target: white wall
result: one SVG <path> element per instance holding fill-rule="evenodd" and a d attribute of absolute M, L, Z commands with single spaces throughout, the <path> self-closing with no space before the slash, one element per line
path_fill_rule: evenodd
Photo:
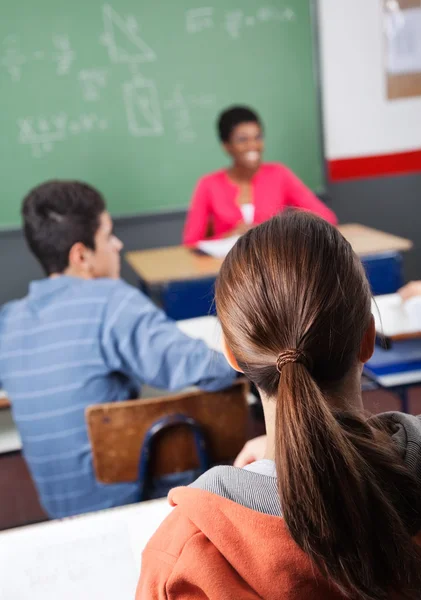
<path fill-rule="evenodd" d="M 384 52 L 382 0 L 319 0 L 319 14 L 322 72 L 324 120 L 327 158 L 332 160 L 386 154 L 421 149 L 421 98 L 388 101 L 386 94 L 386 81 L 384 65 Z"/>

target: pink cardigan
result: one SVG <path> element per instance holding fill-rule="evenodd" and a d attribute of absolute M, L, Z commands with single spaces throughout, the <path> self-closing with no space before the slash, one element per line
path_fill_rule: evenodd
<path fill-rule="evenodd" d="M 238 193 L 238 187 L 229 179 L 225 170 L 219 170 L 200 179 L 195 189 L 184 229 L 183 243 L 187 245 L 194 245 L 205 238 L 209 225 L 212 225 L 214 239 L 220 238 L 226 233 L 235 228 L 242 219 L 241 209 L 236 200 Z M 309 190 L 294 173 L 282 164 L 274 163 L 268 163 L 262 165 L 252 181 L 252 195 L 255 207 L 254 224 L 259 224 L 267 220 L 287 207 L 293 207 L 311 211 L 319 215 L 331 223 L 336 224 L 337 220 L 335 214 Z"/>

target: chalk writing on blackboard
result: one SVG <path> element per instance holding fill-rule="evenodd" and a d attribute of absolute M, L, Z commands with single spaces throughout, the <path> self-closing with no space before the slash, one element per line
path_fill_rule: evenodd
<path fill-rule="evenodd" d="M 22 53 L 19 46 L 19 42 L 17 36 L 13 35 L 10 35 L 3 40 L 3 49 L 2 47 L 3 55 L 1 61 L 1 65 L 6 69 L 13 82 L 19 82 L 22 75 L 22 67 L 27 62 L 27 58 Z"/>
<path fill-rule="evenodd" d="M 82 87 L 82 91 L 84 99 L 89 102 L 93 102 L 100 99 L 101 91 L 107 84 L 107 70 L 103 68 L 92 68 L 88 69 L 82 69 L 77 76 Z"/>
<path fill-rule="evenodd" d="M 293 9 L 289 7 L 282 8 L 263 6 L 258 9 L 255 15 L 247 15 L 244 11 L 239 9 L 226 12 L 224 26 L 229 36 L 233 39 L 239 39 L 244 28 L 252 28 L 261 24 L 272 22 L 284 23 L 288 23 L 296 19 L 296 15 Z"/>
<path fill-rule="evenodd" d="M 104 33 L 101 38 L 101 41 L 107 48 L 110 60 L 114 63 L 133 63 L 150 62 L 156 60 L 156 54 L 146 42 L 141 37 L 139 33 L 137 20 L 132 16 L 125 19 L 116 12 L 110 5 L 106 4 L 103 8 Z"/>
<path fill-rule="evenodd" d="M 195 130 L 194 132 L 189 106 L 183 92 L 183 87 L 181 84 L 177 84 L 174 89 L 170 100 L 167 105 L 167 109 L 171 110 L 172 112 L 174 126 L 178 143 L 193 142 L 197 136 Z"/>
<path fill-rule="evenodd" d="M 76 54 L 71 45 L 68 34 L 54 34 L 51 39 L 52 47 L 48 52 L 42 49 L 28 51 L 25 55 L 20 48 L 20 41 L 16 35 L 10 35 L 3 40 L 2 49 L 1 66 L 5 68 L 9 74 L 13 82 L 19 82 L 22 77 L 24 65 L 29 66 L 31 62 L 35 62 L 46 61 L 55 64 L 57 75 L 61 76 L 69 74 L 73 63 L 76 57 Z"/>
<path fill-rule="evenodd" d="M 41 116 L 39 117 L 26 117 L 18 120 L 18 126 L 19 130 L 18 143 L 25 145 L 29 145 L 32 149 L 32 155 L 36 158 L 41 158 L 52 152 L 57 143 L 66 141 L 69 137 L 94 131 L 105 131 L 108 127 L 108 120 L 95 114 L 83 114 L 73 118 L 68 117 L 67 113 L 59 113 L 50 117 Z"/>
<path fill-rule="evenodd" d="M 277 7 L 263 6 L 258 9 L 256 16 L 258 21 L 263 22 L 277 21 L 280 22 L 287 22 L 294 21 L 296 17 L 294 10 L 290 7 L 279 8 Z"/>
<path fill-rule="evenodd" d="M 209 7 L 204 7 L 200 8 L 190 9 L 186 11 L 186 31 L 191 34 L 199 33 L 204 30 L 213 28 L 214 24 L 213 17 L 213 8 Z"/>
<path fill-rule="evenodd" d="M 69 72 L 72 64 L 75 59 L 75 53 L 71 46 L 70 41 L 68 35 L 64 34 L 55 34 L 53 37 L 53 43 L 56 50 L 53 56 L 53 59 L 56 64 L 56 71 L 58 75 L 67 75 Z"/>
<path fill-rule="evenodd" d="M 139 74 L 133 76 L 132 80 L 123 84 L 123 95 L 126 111 L 129 133 L 134 137 L 163 135 L 164 129 L 157 90 L 154 81 L 145 78 Z"/>

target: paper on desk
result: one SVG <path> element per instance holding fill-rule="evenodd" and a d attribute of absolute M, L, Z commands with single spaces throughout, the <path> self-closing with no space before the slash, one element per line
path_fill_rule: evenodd
<path fill-rule="evenodd" d="M 419 302 L 417 311 L 412 311 L 411 301 L 407 302 L 403 302 L 399 294 L 389 294 L 375 297 L 372 303 L 372 311 L 375 321 L 376 331 L 383 334 L 388 337 L 404 334 L 416 333 L 420 331 L 421 319 L 421 302 Z"/>
<path fill-rule="evenodd" d="M 203 252 L 213 257 L 218 258 L 224 258 L 229 252 L 235 244 L 239 238 L 239 236 L 233 236 L 218 240 L 203 240 L 197 244 L 197 248 Z"/>
<path fill-rule="evenodd" d="M 222 343 L 222 332 L 220 324 L 216 316 L 208 316 L 200 317 L 179 321 L 177 323 L 177 327 L 185 334 L 193 338 L 203 340 L 210 348 L 219 352 L 223 352 Z"/>
<path fill-rule="evenodd" d="M 0 563 L 2 567 L 0 581 L 0 600 L 10 600 L 100 600 L 133 599 L 140 571 L 141 552 L 153 533 L 171 510 L 166 500 L 161 500 L 64 520 L 27 527 L 0 534 Z"/>

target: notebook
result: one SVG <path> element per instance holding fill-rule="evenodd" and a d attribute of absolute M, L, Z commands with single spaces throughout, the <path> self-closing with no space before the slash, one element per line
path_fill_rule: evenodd
<path fill-rule="evenodd" d="M 1 567 L 0 600 L 102 600 L 133 599 L 140 571 L 141 553 L 148 540 L 172 509 L 165 499 L 109 510 L 87 515 L 25 527 L 0 533 L 0 561 Z"/>

